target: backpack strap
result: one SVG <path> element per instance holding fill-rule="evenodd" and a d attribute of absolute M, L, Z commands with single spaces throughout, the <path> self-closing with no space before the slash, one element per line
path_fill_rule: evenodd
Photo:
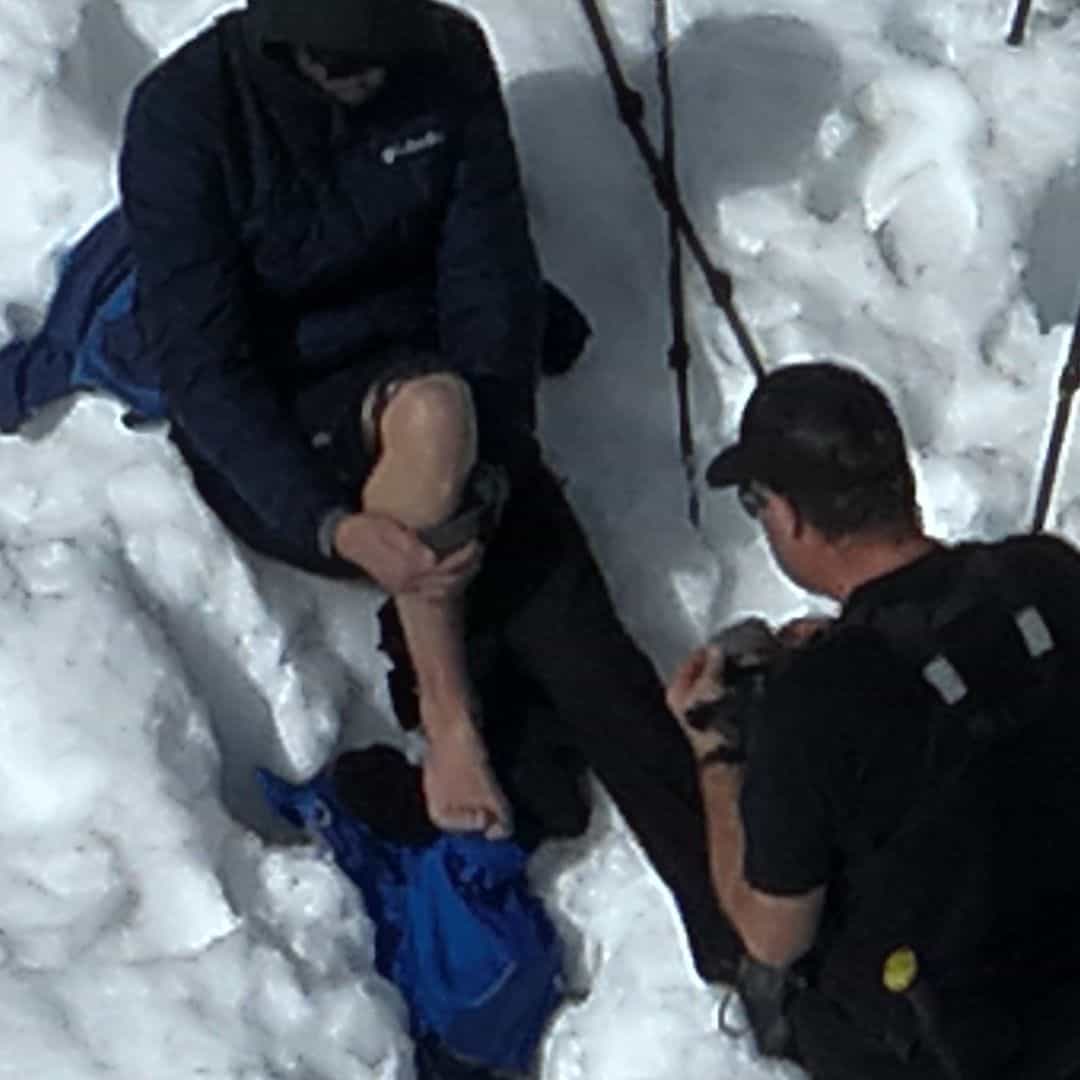
<path fill-rule="evenodd" d="M 964 728 L 973 748 L 1009 737 L 1036 722 L 1048 706 L 1062 661 L 1054 634 L 1035 601 L 1017 583 L 999 550 L 989 545 L 972 545 L 953 588 L 930 607 L 907 601 L 879 609 L 854 608 L 844 615 L 845 626 L 864 626 L 876 632 L 898 658 L 934 695 L 940 720 Z"/>

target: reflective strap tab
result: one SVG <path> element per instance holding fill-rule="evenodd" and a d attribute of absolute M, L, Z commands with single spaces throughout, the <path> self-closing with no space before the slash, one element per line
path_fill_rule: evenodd
<path fill-rule="evenodd" d="M 945 656 L 938 654 L 923 667 L 923 675 L 927 682 L 935 689 L 946 705 L 953 706 L 960 702 L 968 693 L 968 688 L 959 672 Z"/>
<path fill-rule="evenodd" d="M 1054 649 L 1054 642 L 1051 632 L 1036 607 L 1030 606 L 1016 613 L 1014 619 L 1032 658 L 1039 658 Z"/>

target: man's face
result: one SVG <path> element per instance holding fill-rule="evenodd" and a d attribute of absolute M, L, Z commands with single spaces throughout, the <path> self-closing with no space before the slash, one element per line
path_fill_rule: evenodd
<path fill-rule="evenodd" d="M 820 535 L 803 521 L 791 501 L 759 484 L 752 482 L 741 486 L 738 492 L 740 502 L 746 512 L 758 521 L 764 531 L 772 556 L 782 572 L 798 586 L 810 592 L 818 593 L 823 591 L 818 570 L 821 556 Z"/>
<path fill-rule="evenodd" d="M 386 80 L 386 67 L 374 65 L 365 65 L 342 71 L 330 65 L 320 57 L 318 53 L 302 47 L 296 51 L 296 63 L 300 71 L 327 92 L 347 106 L 359 106 L 373 98 L 383 86 Z"/>

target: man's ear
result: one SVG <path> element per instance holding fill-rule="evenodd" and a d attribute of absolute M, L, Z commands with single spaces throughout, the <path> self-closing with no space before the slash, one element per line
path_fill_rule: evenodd
<path fill-rule="evenodd" d="M 801 538 L 804 530 L 804 522 L 798 508 L 790 498 L 775 492 L 770 492 L 774 502 L 773 515 L 773 523 L 782 535 L 791 540 L 797 540 Z"/>

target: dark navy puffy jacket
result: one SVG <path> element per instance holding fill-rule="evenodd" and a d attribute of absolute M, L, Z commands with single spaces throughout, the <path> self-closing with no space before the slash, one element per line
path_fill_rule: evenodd
<path fill-rule="evenodd" d="M 315 548 L 319 522 L 343 500 L 337 479 L 327 471 L 289 408 L 290 395 L 395 343 L 435 350 L 471 383 L 478 404 L 482 446 L 531 430 L 542 318 L 541 278 L 529 233 L 517 162 L 496 73 L 481 29 L 462 13 L 433 3 L 445 46 L 440 53 L 410 59 L 391 71 L 383 90 L 368 104 L 351 110 L 256 46 L 244 11 L 228 14 L 161 64 L 137 87 L 129 113 L 120 167 L 122 199 L 136 257 L 141 330 L 158 366 L 173 422 L 202 461 L 220 472 L 268 526 Z"/>

